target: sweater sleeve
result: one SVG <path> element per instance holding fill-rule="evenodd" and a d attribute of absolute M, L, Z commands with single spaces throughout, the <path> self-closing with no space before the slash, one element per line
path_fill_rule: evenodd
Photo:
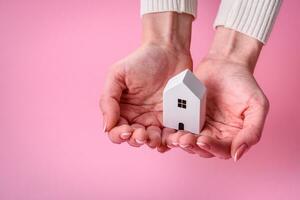
<path fill-rule="evenodd" d="M 273 26 L 276 17 L 280 8 L 281 0 L 222 0 L 214 23 L 214 27 L 221 26 L 235 30 L 245 34 L 251 37 L 255 38 L 265 44 L 267 41 Z"/>
<path fill-rule="evenodd" d="M 184 13 L 192 15 L 196 18 L 197 12 L 197 0 L 141 0 L 141 15 L 148 14 L 146 13 L 163 12 L 172 11 L 180 13 Z"/>

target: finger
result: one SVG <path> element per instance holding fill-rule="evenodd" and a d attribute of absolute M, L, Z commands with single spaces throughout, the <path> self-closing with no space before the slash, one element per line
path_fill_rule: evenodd
<path fill-rule="evenodd" d="M 221 140 L 219 140 L 210 136 L 202 135 L 204 136 L 200 136 L 197 140 L 197 144 L 200 149 L 204 150 L 217 157 L 223 159 L 227 159 L 231 158 L 230 151 L 231 141 L 224 138 Z"/>
<path fill-rule="evenodd" d="M 160 153 L 163 153 L 169 150 L 171 149 L 167 146 L 167 139 L 171 133 L 172 134 L 176 132 L 176 130 L 175 129 L 165 128 L 163 128 L 162 133 L 162 137 L 161 135 L 162 139 L 161 144 L 157 149 Z"/>
<path fill-rule="evenodd" d="M 159 146 L 161 147 L 157 147 L 157 151 L 161 153 L 164 153 L 170 150 L 171 149 L 166 146 Z"/>
<path fill-rule="evenodd" d="M 122 124 L 124 125 L 117 126 L 110 130 L 108 134 L 109 139 L 114 143 L 119 144 L 127 140 L 132 135 L 133 129 L 132 127 L 127 124 Z"/>
<path fill-rule="evenodd" d="M 122 72 L 120 72 L 120 68 L 118 68 L 114 67 L 108 75 L 105 84 L 100 100 L 100 108 L 102 112 L 103 116 L 104 126 L 104 132 L 109 131 L 116 125 L 119 119 L 120 115 L 120 108 L 119 104 L 122 93 L 122 91 L 126 88 L 125 85 L 124 76 Z"/>
<path fill-rule="evenodd" d="M 119 126 L 122 125 L 127 124 L 128 125 L 129 124 L 127 120 L 123 117 L 120 117 L 120 118 L 117 125 Z"/>
<path fill-rule="evenodd" d="M 204 152 L 201 148 L 197 147 L 194 147 L 192 150 L 192 151 L 201 157 L 206 158 L 210 158 L 215 157 L 212 153 L 205 151 Z"/>
<path fill-rule="evenodd" d="M 190 154 L 196 154 L 195 151 L 194 151 L 191 149 L 185 148 L 181 148 L 182 150 Z"/>
<path fill-rule="evenodd" d="M 128 142 L 131 146 L 135 147 L 139 147 L 143 145 L 143 144 L 147 142 L 146 141 L 148 138 L 146 132 L 145 127 L 139 124 L 134 124 L 130 126 L 134 129 L 134 130 L 132 135 L 129 141 Z"/>
<path fill-rule="evenodd" d="M 167 139 L 167 146 L 170 148 L 179 147 L 179 138 L 186 133 L 182 131 L 178 131 L 170 135 L 169 136 Z M 181 149 L 191 154 L 195 154 L 194 153 L 191 149 L 185 148 L 183 148 Z"/>
<path fill-rule="evenodd" d="M 150 126 L 147 128 L 147 132 L 148 138 L 147 143 L 150 148 L 155 148 L 160 146 L 161 144 L 161 139 L 162 141 L 161 134 L 161 129 L 157 126 Z"/>
<path fill-rule="evenodd" d="M 183 136 L 183 132 L 181 131 L 176 131 L 176 132 L 169 135 L 166 139 L 166 143 L 169 148 L 171 148 L 178 147 L 179 145 L 179 139 L 182 134 Z"/>
<path fill-rule="evenodd" d="M 244 113 L 244 122 L 242 130 L 241 130 L 233 140 L 231 148 L 231 155 L 235 162 L 239 160 L 244 153 L 252 146 L 259 142 L 262 132 L 264 124 L 268 111 L 269 107 L 269 103 L 266 98 L 261 99 L 263 100 L 253 102 Z M 259 102 L 261 103 L 256 103 Z"/>
<path fill-rule="evenodd" d="M 189 135 L 189 134 L 193 136 L 195 139 L 195 135 L 194 137 L 191 133 L 184 131 L 180 131 L 181 135 L 178 138 L 178 146 L 183 150 L 191 154 L 195 154 L 196 153 L 192 150 L 194 146 L 194 145 L 190 143 L 182 143 L 181 138 L 185 138 L 185 136 Z"/>
<path fill-rule="evenodd" d="M 167 140 L 170 135 L 176 133 L 177 131 L 177 130 L 169 128 L 163 128 L 162 133 L 162 145 L 167 146 Z"/>
<path fill-rule="evenodd" d="M 210 158 L 215 156 L 209 152 L 198 147 L 197 144 L 196 145 L 198 135 L 196 135 L 191 133 L 187 133 L 183 135 L 179 138 L 179 146 L 185 150 L 189 150 L 193 152 L 194 153 L 198 154 L 200 156 L 206 158 Z"/>
<path fill-rule="evenodd" d="M 133 129 L 129 124 L 128 126 L 128 121 L 124 118 L 122 117 L 121 116 L 117 125 L 114 129 L 114 131 L 110 131 L 108 134 L 110 139 L 115 141 L 118 140 L 118 137 L 121 138 L 122 141 L 120 142 L 123 142 L 128 139 L 129 139 L 132 134 L 133 130 Z"/>
<path fill-rule="evenodd" d="M 179 139 L 179 146 L 183 148 L 193 148 L 196 144 L 197 137 L 194 134 L 186 132 L 186 133 L 183 134 Z"/>

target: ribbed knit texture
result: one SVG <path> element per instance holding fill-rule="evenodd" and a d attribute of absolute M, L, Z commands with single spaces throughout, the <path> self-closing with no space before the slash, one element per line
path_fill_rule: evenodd
<path fill-rule="evenodd" d="M 194 18 L 196 18 L 197 12 L 197 0 L 141 0 L 141 15 L 148 14 L 146 13 L 163 12 L 172 11 L 180 13 L 185 13 L 190 14 L 194 16 Z"/>
<path fill-rule="evenodd" d="M 281 0 L 222 0 L 217 16 L 215 20 L 214 27 L 221 26 L 235 30 L 255 38 L 263 43 L 266 43 L 273 26 L 274 22 L 279 10 L 281 4 Z"/>

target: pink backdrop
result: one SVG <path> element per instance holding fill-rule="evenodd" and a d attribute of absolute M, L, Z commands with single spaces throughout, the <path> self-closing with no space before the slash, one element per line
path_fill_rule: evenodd
<path fill-rule="evenodd" d="M 257 67 L 256 76 L 258 81 L 271 101 L 271 108 L 261 142 L 237 163 L 215 159 L 204 159 L 189 155 L 179 150 L 174 150 L 165 154 L 160 154 L 145 147 L 138 149 L 129 147 L 127 144 L 119 145 L 112 144 L 101 131 L 101 120 L 98 108 L 98 99 L 107 69 L 114 62 L 138 47 L 140 41 L 141 25 L 139 14 L 139 1 L 67 0 L 50 0 L 46 1 L 30 0 L 0 0 L 0 85 L 1 89 L 0 108 L 0 200 L 23 200 L 108 199 L 112 200 L 119 199 L 246 199 L 295 200 L 300 198 L 300 120 L 299 116 L 300 82 L 300 47 L 299 38 L 300 32 L 299 9 L 300 3 L 296 0 L 285 1 L 268 44 L 264 49 Z M 207 50 L 213 34 L 212 24 L 219 0 L 199 0 L 198 19 L 194 22 L 192 52 L 196 64 Z"/>

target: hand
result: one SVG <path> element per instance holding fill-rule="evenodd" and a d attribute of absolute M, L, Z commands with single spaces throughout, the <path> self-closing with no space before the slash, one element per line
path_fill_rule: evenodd
<path fill-rule="evenodd" d="M 191 134 L 182 134 L 174 137 L 178 137 L 177 139 L 182 146 L 198 146 L 217 157 L 227 159 L 231 157 L 236 161 L 253 145 L 259 141 L 263 128 L 269 105 L 268 101 L 252 75 L 262 45 L 257 41 L 246 36 L 240 33 L 233 33 L 232 30 L 227 30 L 223 28 L 219 28 L 216 34 L 215 40 L 209 55 L 205 58 L 194 72 L 197 77 L 204 82 L 207 88 L 207 102 L 206 125 L 198 138 Z M 231 44 L 223 43 L 228 40 Z"/>
<path fill-rule="evenodd" d="M 152 148 L 158 147 L 161 152 L 167 150 L 166 146 L 162 144 L 162 92 L 167 82 L 170 78 L 184 69 L 193 67 L 189 49 L 191 24 L 193 19 L 190 15 L 181 15 L 173 13 L 156 13 L 143 16 L 144 36 L 142 46 L 130 55 L 113 65 L 110 69 L 101 99 L 100 106 L 103 113 L 103 118 L 106 124 L 104 128 L 112 142 L 120 144 L 126 140 L 131 146 L 138 147 L 146 143 Z M 165 129 L 164 131 L 167 135 L 171 130 Z M 187 26 L 185 29 L 179 26 Z M 186 21 L 184 23 L 176 21 Z"/>

